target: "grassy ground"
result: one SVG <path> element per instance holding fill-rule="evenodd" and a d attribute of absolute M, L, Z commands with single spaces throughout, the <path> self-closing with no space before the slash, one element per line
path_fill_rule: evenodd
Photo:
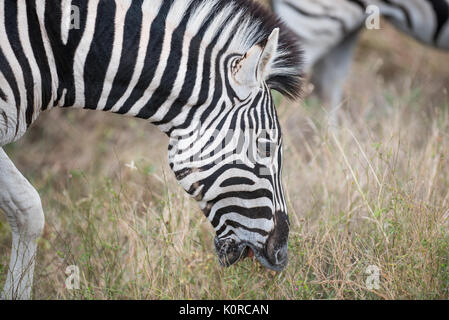
<path fill-rule="evenodd" d="M 284 180 L 289 203 L 292 228 L 289 246 L 290 262 L 286 270 L 279 274 L 267 271 L 249 259 L 231 268 L 223 269 L 218 265 L 213 248 L 213 231 L 193 200 L 189 199 L 177 184 L 166 163 L 167 138 L 142 121 L 93 112 L 56 110 L 44 115 L 22 141 L 5 148 L 9 155 L 40 192 L 46 214 L 45 232 L 39 241 L 34 297 L 41 299 L 377 299 L 449 299 L 449 68 L 447 55 L 423 47 L 387 28 L 364 36 L 347 89 L 343 123 L 334 133 L 327 133 L 325 111 L 310 98 L 299 104 L 281 100 L 278 108 L 286 139 Z M 0 283 L 4 282 L 10 249 L 10 231 L 4 215 L 0 215 Z M 81 289 L 70 291 L 65 288 L 65 271 L 68 265 L 77 265 L 81 272 Z M 367 267 L 374 265 L 380 269 L 380 289 L 367 289 Z"/>

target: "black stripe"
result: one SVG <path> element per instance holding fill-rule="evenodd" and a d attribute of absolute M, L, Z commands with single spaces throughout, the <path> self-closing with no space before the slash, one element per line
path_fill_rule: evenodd
<path fill-rule="evenodd" d="M 213 95 L 210 103 L 207 109 L 201 115 L 199 123 L 202 124 L 206 122 L 207 118 L 212 113 L 212 108 L 216 108 L 218 101 L 222 98 L 223 88 L 223 84 L 221 74 L 221 60 L 224 54 L 228 49 L 231 43 L 236 30 L 239 26 L 234 26 L 234 29 L 231 33 L 224 46 L 220 50 L 216 56 L 215 62 L 215 81 Z M 183 125 L 182 125 L 177 128 L 184 128 L 190 125 L 190 122 L 193 118 L 199 106 L 201 106 L 207 101 L 210 84 L 210 68 L 214 67 L 209 64 L 211 63 L 206 63 L 203 67 L 202 83 L 200 92 L 200 96 L 196 105 L 192 107 L 186 120 Z M 212 42 L 208 46 L 204 57 L 204 61 L 210 61 L 212 56 L 213 51 L 221 35 L 218 31 Z M 224 25 L 229 22 L 232 17 L 230 16 L 225 19 Z M 221 111 L 225 109 L 226 105 L 223 103 Z M 214 120 L 218 118 L 221 112 L 220 111 Z M 213 120 L 207 129 L 215 122 Z M 173 128 L 166 134 L 170 134 L 174 128 Z M 228 77 L 226 73 L 224 77 Z"/>
<path fill-rule="evenodd" d="M 236 213 L 244 217 L 252 219 L 266 219 L 268 220 L 272 218 L 272 210 L 270 207 L 266 207 L 246 208 L 235 205 L 233 206 L 229 206 L 216 210 L 214 217 L 211 222 L 214 228 L 218 226 L 223 215 L 231 213 Z"/>
<path fill-rule="evenodd" d="M 203 186 L 202 193 L 205 194 L 221 175 L 225 172 L 230 169 L 236 169 L 245 171 L 253 174 L 253 169 L 249 167 L 244 164 L 238 163 L 229 163 L 231 164 L 226 164 L 215 170 L 214 173 L 203 179 L 198 181 L 199 185 Z M 187 172 L 185 168 L 174 173 L 177 176 L 182 176 L 184 173 L 184 177 L 191 173 L 191 170 Z M 214 162 L 200 168 L 201 171 L 205 171 L 211 169 L 212 167 L 216 167 L 216 163 Z M 192 195 L 196 190 L 193 186 L 192 189 L 187 192 Z M 268 189 L 264 195 L 270 198 Z M 222 198 L 218 198 L 217 201 L 221 199 Z M 243 195 L 244 198 L 247 195 Z"/>
<path fill-rule="evenodd" d="M 44 19 L 44 26 L 47 33 L 51 49 L 53 53 L 55 61 L 56 71 L 58 77 L 58 81 L 59 85 L 56 94 L 56 98 L 54 102 L 54 106 L 57 105 L 62 96 L 62 92 L 64 88 L 64 84 L 62 76 L 65 73 L 70 73 L 68 66 L 67 54 L 62 53 L 61 30 L 61 22 L 62 14 L 60 6 L 55 5 L 55 3 L 51 1 L 46 1 Z"/>
<path fill-rule="evenodd" d="M 234 230 L 230 229 L 232 230 L 229 230 L 226 234 L 220 235 L 220 238 L 225 239 L 233 235 L 235 235 L 235 234 Z"/>
<path fill-rule="evenodd" d="M 223 188 L 236 185 L 253 185 L 256 183 L 250 179 L 243 177 L 233 177 L 225 180 L 220 184 L 220 187 Z"/>
<path fill-rule="evenodd" d="M 192 8 L 190 6 L 180 23 L 173 32 L 171 41 L 169 57 L 168 57 L 166 66 L 162 76 L 160 85 L 153 93 L 149 101 L 140 111 L 137 117 L 145 119 L 151 118 L 167 100 L 170 96 L 179 71 L 182 54 L 184 36 Z"/>
<path fill-rule="evenodd" d="M 57 98 L 55 101 L 55 105 L 57 105 L 62 96 L 63 90 L 67 89 L 65 100 L 63 107 L 71 107 L 75 102 L 75 93 L 73 68 L 74 62 L 74 56 L 84 33 L 87 19 L 87 4 L 85 0 L 72 0 L 72 5 L 77 6 L 80 10 L 80 29 L 71 29 L 69 35 L 67 45 L 63 45 L 61 34 L 61 17 L 62 13 L 60 3 L 55 1 L 46 1 L 45 14 L 45 26 L 49 39 L 50 44 L 54 55 L 59 81 L 59 86 L 57 92 Z"/>
<path fill-rule="evenodd" d="M 7 99 L 6 95 L 5 94 L 1 88 L 0 89 L 0 99 L 6 102 L 8 102 Z"/>
<path fill-rule="evenodd" d="M 221 121 L 212 128 L 213 123 L 214 125 L 215 119 L 210 123 L 209 127 L 206 128 L 206 130 L 214 130 L 214 133 L 219 133 L 224 131 L 222 129 L 224 125 L 229 119 L 229 116 L 232 116 L 229 127 L 227 132 L 233 133 L 237 133 L 241 132 L 236 130 L 237 119 L 239 116 L 239 111 L 236 109 L 229 109 L 224 117 L 222 113 L 218 113 L 216 118 L 222 116 Z M 214 141 L 216 137 L 212 137 L 212 139 L 207 143 L 196 153 L 191 157 L 194 159 L 200 159 L 205 160 L 210 159 L 203 152 L 207 149 L 210 144 Z M 218 144 L 215 150 L 211 151 L 210 158 L 215 158 L 213 157 L 218 154 L 223 150 L 226 145 L 226 142 L 230 143 L 235 140 L 230 139 L 230 136 L 225 136 L 225 140 L 223 140 L 221 144 Z M 239 149 L 235 149 L 230 152 L 222 155 L 221 161 L 223 161 L 229 157 L 233 157 L 236 153 L 240 153 L 242 151 Z M 243 141 L 239 141 L 238 147 L 242 148 L 244 144 Z M 249 102 L 239 106 L 239 109 L 245 108 Z M 239 138 L 244 138 L 243 136 L 239 136 Z"/>
<path fill-rule="evenodd" d="M 191 39 L 190 44 L 186 73 L 184 79 L 182 90 L 176 100 L 170 108 L 169 112 L 165 115 L 162 121 L 156 122 L 153 124 L 158 125 L 167 123 L 173 120 L 176 116 L 180 114 L 183 108 L 191 96 L 194 88 L 198 79 L 197 75 L 198 67 L 198 61 L 200 57 L 200 49 L 203 38 L 210 24 L 216 16 L 212 13 L 207 20 L 203 24 L 197 34 Z"/>
<path fill-rule="evenodd" d="M 221 60 L 223 56 L 228 49 L 231 43 L 236 30 L 238 26 L 235 26 L 233 31 L 230 33 L 230 37 L 228 38 L 226 43 L 217 54 L 215 62 L 215 80 L 214 91 L 212 101 L 210 104 L 210 107 L 214 108 L 218 102 L 222 97 L 223 89 L 223 83 L 221 75 Z M 211 111 L 210 110 L 203 113 L 200 119 L 200 124 L 205 123 L 207 118 Z M 203 74 L 203 76 L 209 76 Z M 227 76 L 227 73 L 224 75 Z"/>
<path fill-rule="evenodd" d="M 125 24 L 123 37 L 121 57 L 118 70 L 113 83 L 111 91 L 106 104 L 105 111 L 110 110 L 126 91 L 131 81 L 137 60 L 141 35 L 142 13 L 141 5 L 136 5 L 132 4 L 125 19 Z"/>
<path fill-rule="evenodd" d="M 434 34 L 433 40 L 435 44 L 438 44 L 438 40 L 440 36 L 444 26 L 448 21 L 449 19 L 449 6 L 447 2 L 443 0 L 426 0 L 430 2 L 434 9 L 435 15 L 437 19 L 437 28 Z"/>
<path fill-rule="evenodd" d="M 126 114 L 132 107 L 144 94 L 148 88 L 154 76 L 161 57 L 162 47 L 165 34 L 166 19 L 174 0 L 164 0 L 162 5 L 156 17 L 152 23 L 150 30 L 150 40 L 148 46 L 142 74 L 131 95 L 117 113 L 122 114 Z"/>
<path fill-rule="evenodd" d="M 267 111 L 264 107 L 260 108 L 257 107 L 257 104 L 256 104 L 251 107 L 253 107 L 258 111 L 259 111 L 260 122 L 262 130 L 266 130 L 265 125 L 267 118 L 268 120 L 268 122 L 271 123 L 269 117 L 268 113 L 265 111 Z M 264 90 L 264 94 L 263 97 L 259 97 L 259 99 L 262 99 L 262 106 L 265 106 L 266 100 L 266 95 Z M 270 126 L 269 128 L 271 128 Z"/>
<path fill-rule="evenodd" d="M 172 131 L 176 129 L 186 129 L 191 123 L 198 109 L 197 107 L 203 105 L 207 101 L 210 85 L 210 77 L 211 67 L 210 63 L 205 63 L 203 67 L 202 80 L 201 87 L 197 104 L 194 107 L 190 108 L 189 112 L 183 124 L 177 127 L 171 129 L 167 134 L 171 135 Z M 219 38 L 219 34 L 218 33 L 207 47 L 204 54 L 204 61 L 210 61 L 214 49 L 217 43 Z M 225 106 L 226 105 L 222 104 L 219 114 L 224 110 Z"/>
<path fill-rule="evenodd" d="M 36 11 L 36 5 L 35 1 L 27 1 L 27 16 L 29 24 L 29 36 L 34 56 L 40 73 L 41 79 L 41 106 L 42 110 L 46 110 L 50 102 L 52 95 L 52 78 L 49 64 L 45 49 L 42 35 L 39 26 L 39 22 L 38 17 Z"/>
<path fill-rule="evenodd" d="M 217 237 L 220 237 L 221 233 L 223 233 L 229 225 L 230 226 L 236 228 L 236 229 L 239 228 L 252 232 L 260 234 L 262 236 L 267 236 L 268 234 L 269 233 L 264 230 L 256 228 L 251 228 L 243 225 L 235 221 L 231 220 L 227 220 L 223 225 L 216 233 Z"/>
<path fill-rule="evenodd" d="M 222 193 L 211 201 L 215 203 L 221 200 L 228 198 L 236 198 L 244 200 L 251 200 L 261 198 L 273 199 L 273 195 L 271 191 L 267 189 L 256 189 L 258 190 L 250 191 L 239 191 Z M 202 183 L 199 184 L 202 185 Z"/>
<path fill-rule="evenodd" d="M 85 101 L 85 108 L 90 109 L 96 109 L 101 95 L 105 78 L 110 61 L 112 53 L 114 38 L 114 23 L 116 8 L 115 1 L 100 1 L 98 8 L 98 14 L 102 18 L 96 20 L 95 30 L 90 50 L 87 56 L 84 69 Z"/>
<path fill-rule="evenodd" d="M 14 74 L 10 65 L 6 59 L 4 55 L 2 50 L 0 50 L 0 70 L 3 74 L 11 89 L 13 93 L 15 101 L 16 107 L 16 126 L 15 135 L 17 135 L 19 127 L 20 121 L 19 122 L 20 116 L 20 110 L 21 100 L 20 93 Z"/>
<path fill-rule="evenodd" d="M 26 122 L 27 126 L 31 125 L 33 113 L 34 113 L 34 81 L 30 65 L 25 55 L 20 39 L 18 31 L 18 12 L 18 6 L 16 1 L 8 1 L 5 6 L 5 25 L 6 33 L 14 53 L 21 67 L 22 74 L 23 74 L 27 100 L 25 113 L 26 115 Z"/>

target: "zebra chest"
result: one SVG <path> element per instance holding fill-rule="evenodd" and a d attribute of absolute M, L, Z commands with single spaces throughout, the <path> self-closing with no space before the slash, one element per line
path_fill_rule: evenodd
<path fill-rule="evenodd" d="M 16 106 L 15 102 L 10 102 L 10 100 L 14 101 L 14 97 L 9 95 L 2 90 L 6 86 L 2 86 L 0 82 L 0 147 L 7 144 L 15 141 L 19 139 L 26 132 L 27 128 L 25 117 L 25 112 Z"/>
<path fill-rule="evenodd" d="M 23 136 L 27 129 L 25 118 L 23 112 L 19 113 L 19 119 L 22 119 L 17 122 L 17 110 L 15 109 L 15 105 L 5 105 L 7 106 L 0 105 L 0 147 L 5 145 L 16 141 Z"/>

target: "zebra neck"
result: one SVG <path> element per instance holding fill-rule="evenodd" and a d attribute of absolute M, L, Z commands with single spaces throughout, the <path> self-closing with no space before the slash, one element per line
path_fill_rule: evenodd
<path fill-rule="evenodd" d="M 57 27 L 51 28 L 53 34 L 49 37 L 55 55 L 59 81 L 59 86 L 55 95 L 57 106 L 100 110 L 145 119 L 158 126 L 166 133 L 178 126 L 185 127 L 185 120 L 194 118 L 194 114 L 208 102 L 218 103 L 217 97 L 221 95 L 220 91 L 214 92 L 215 98 L 211 97 L 211 89 L 215 86 L 211 75 L 218 73 L 215 63 L 208 61 L 219 51 L 221 44 L 214 43 L 209 46 L 216 33 L 216 28 L 205 28 L 209 25 L 193 24 L 188 13 L 180 16 L 179 12 L 189 12 L 189 1 L 170 0 L 132 1 L 121 1 L 122 6 L 118 8 L 111 6 L 115 2 L 92 0 L 80 12 L 82 24 L 79 30 L 72 29 L 66 34 Z M 53 9 L 48 7 L 46 14 L 51 15 Z M 70 71 L 66 65 L 72 66 Z"/>

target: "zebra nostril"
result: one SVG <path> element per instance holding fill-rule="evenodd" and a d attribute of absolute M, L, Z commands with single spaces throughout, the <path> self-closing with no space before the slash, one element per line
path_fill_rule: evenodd
<path fill-rule="evenodd" d="M 283 246 L 283 247 L 276 251 L 275 257 L 276 259 L 276 264 L 281 265 L 286 265 L 288 261 L 288 256 L 287 252 L 288 250 L 288 246 L 287 244 Z"/>

